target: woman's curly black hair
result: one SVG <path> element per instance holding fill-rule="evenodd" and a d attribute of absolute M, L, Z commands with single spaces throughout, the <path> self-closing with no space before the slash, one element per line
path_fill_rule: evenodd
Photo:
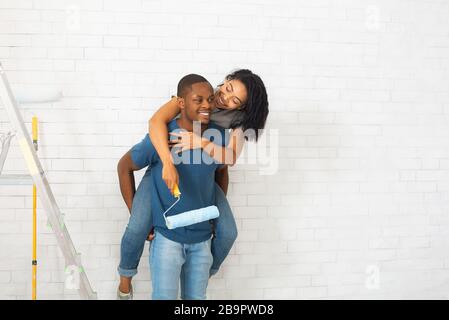
<path fill-rule="evenodd" d="M 269 106 L 267 94 L 265 86 L 260 77 L 247 69 L 239 69 L 226 76 L 226 80 L 238 80 L 242 82 L 246 88 L 248 93 L 247 102 L 240 108 L 243 112 L 243 117 L 234 119 L 231 124 L 232 129 L 239 127 L 245 132 L 245 138 L 248 139 L 257 141 L 259 137 L 259 133 L 258 129 L 264 129 L 269 112 Z M 248 133 L 244 131 L 250 129 Z"/>

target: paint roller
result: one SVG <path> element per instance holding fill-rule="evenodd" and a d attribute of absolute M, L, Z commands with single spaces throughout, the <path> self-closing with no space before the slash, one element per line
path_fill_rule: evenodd
<path fill-rule="evenodd" d="M 174 215 L 166 217 L 166 213 L 181 199 L 181 194 L 178 186 L 176 184 L 173 190 L 173 194 L 177 199 L 163 214 L 166 224 L 167 228 L 171 230 L 172 229 L 183 227 L 214 219 L 219 217 L 219 212 L 217 207 L 212 205 L 207 207 L 197 209 L 184 212 Z"/>

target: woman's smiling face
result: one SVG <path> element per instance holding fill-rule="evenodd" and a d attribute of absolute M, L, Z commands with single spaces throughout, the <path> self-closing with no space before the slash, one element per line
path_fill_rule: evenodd
<path fill-rule="evenodd" d="M 224 109 L 237 109 L 241 107 L 246 103 L 248 94 L 246 88 L 240 80 L 234 79 L 232 80 L 225 80 L 223 84 L 218 89 L 216 93 L 214 101 L 217 108 Z"/>

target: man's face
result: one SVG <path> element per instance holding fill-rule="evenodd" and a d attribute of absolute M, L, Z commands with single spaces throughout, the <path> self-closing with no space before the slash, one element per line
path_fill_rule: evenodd
<path fill-rule="evenodd" d="M 206 82 L 202 82 L 200 83 L 196 83 L 192 85 L 192 89 L 189 91 L 184 100 L 184 107 L 186 116 L 189 121 L 199 121 L 203 124 L 208 124 L 210 120 L 210 116 L 213 106 L 214 93 L 212 88 L 210 84 Z"/>

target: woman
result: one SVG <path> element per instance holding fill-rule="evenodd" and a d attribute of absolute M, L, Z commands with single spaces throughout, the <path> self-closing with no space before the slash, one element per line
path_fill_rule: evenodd
<path fill-rule="evenodd" d="M 260 77 L 248 69 L 240 69 L 226 76 L 224 82 L 217 87 L 214 98 L 215 108 L 209 119 L 224 128 L 232 129 L 228 145 L 223 148 L 190 132 L 169 133 L 179 139 L 173 143 L 168 141 L 168 134 L 167 124 L 180 113 L 175 97 L 161 107 L 149 121 L 150 128 L 149 133 L 152 142 L 163 164 L 162 177 L 169 189 L 173 190 L 179 179 L 178 174 L 171 155 L 169 143 L 172 147 L 179 147 L 182 151 L 190 149 L 201 148 L 213 158 L 222 163 L 234 165 L 243 148 L 245 140 L 258 140 L 259 136 L 258 130 L 264 128 L 269 111 L 267 95 L 265 86 Z M 237 236 L 237 230 L 234 218 L 225 194 L 227 191 L 228 178 L 226 174 L 223 181 L 218 181 L 224 190 L 216 184 L 216 204 L 221 216 L 216 220 L 215 236 L 212 242 L 212 252 L 214 259 L 210 274 L 214 275 L 229 252 Z M 137 272 L 137 265 L 144 246 L 144 242 L 148 235 L 148 227 L 151 223 L 151 214 L 146 210 L 144 220 L 150 223 L 142 223 L 143 219 L 136 219 L 142 227 L 138 232 L 140 241 L 136 241 L 136 236 L 126 235 L 132 232 L 136 233 L 135 226 L 126 230 L 122 240 L 120 265 L 118 269 L 120 276 L 119 298 L 130 299 L 125 294 L 130 294 L 132 299 L 131 277 Z M 133 240 L 135 250 L 129 251 L 129 245 L 131 241 L 127 241 L 128 245 L 123 245 L 127 237 Z M 146 199 L 147 203 L 151 203 L 150 199 Z M 152 239 L 151 234 L 148 239 Z"/>

